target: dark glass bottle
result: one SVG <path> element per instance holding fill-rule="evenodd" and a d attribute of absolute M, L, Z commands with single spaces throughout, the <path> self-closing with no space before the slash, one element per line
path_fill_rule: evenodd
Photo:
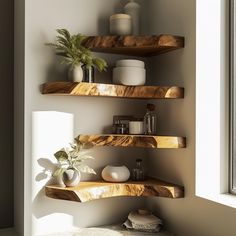
<path fill-rule="evenodd" d="M 87 67 L 85 66 L 87 65 L 83 65 L 82 67 L 83 69 L 83 82 L 92 83 L 94 83 L 95 82 L 94 77 L 95 77 L 94 75 L 95 71 L 94 73 L 94 68 L 93 66 Z"/>
<path fill-rule="evenodd" d="M 153 104 L 147 104 L 147 111 L 144 117 L 144 133 L 148 135 L 151 135 L 156 134 L 157 130 L 156 132 L 157 120 L 157 116 L 155 112 L 155 105 Z"/>
<path fill-rule="evenodd" d="M 137 159 L 136 162 L 136 166 L 132 171 L 132 180 L 135 181 L 144 181 L 145 179 L 145 174 L 142 164 L 142 159 Z"/>

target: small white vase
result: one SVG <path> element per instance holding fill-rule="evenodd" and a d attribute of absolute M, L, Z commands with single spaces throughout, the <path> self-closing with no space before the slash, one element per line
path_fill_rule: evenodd
<path fill-rule="evenodd" d="M 68 169 L 65 171 L 64 172 L 62 176 L 62 179 L 64 183 L 67 187 L 71 187 L 76 186 L 80 183 L 81 176 L 81 173 L 77 171 L 76 170 L 71 168 L 72 169 Z"/>
<path fill-rule="evenodd" d="M 83 78 L 83 70 L 81 66 L 82 65 L 77 65 L 79 66 L 73 66 L 69 68 L 68 75 L 70 81 L 75 82 L 82 82 Z"/>
<path fill-rule="evenodd" d="M 128 180 L 130 176 L 130 172 L 128 168 L 127 167 L 123 165 L 124 166 L 115 166 L 109 165 L 105 167 L 102 172 L 102 177 L 105 181 L 112 182 L 124 182 Z"/>
<path fill-rule="evenodd" d="M 133 35 L 139 35 L 140 33 L 140 5 L 136 2 L 133 0 L 129 0 L 129 1 L 124 7 L 124 12 L 129 15 L 131 16 L 132 20 L 132 29 Z"/>

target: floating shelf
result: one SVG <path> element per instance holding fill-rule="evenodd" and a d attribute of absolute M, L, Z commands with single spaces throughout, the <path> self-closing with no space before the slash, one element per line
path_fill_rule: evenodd
<path fill-rule="evenodd" d="M 171 35 L 161 35 L 157 36 L 153 35 L 154 36 L 90 36 L 83 42 L 84 46 L 90 48 L 93 52 L 98 52 L 129 55 L 132 56 L 141 56 L 145 57 L 149 56 L 153 56 L 169 52 L 174 50 L 179 49 L 184 47 L 184 37 Z"/>
<path fill-rule="evenodd" d="M 79 202 L 85 202 L 105 198 L 124 196 L 130 196 L 137 197 L 144 196 L 142 197 L 154 196 L 170 198 L 184 198 L 184 187 L 176 185 L 158 180 L 150 179 L 151 180 L 140 182 L 136 182 L 114 183 L 110 183 L 102 181 L 88 182 L 81 182 L 78 186 L 74 187 L 70 187 L 46 186 L 45 191 L 47 196 L 51 198 L 67 200 Z"/>
<path fill-rule="evenodd" d="M 169 99 L 184 98 L 184 88 L 174 86 L 170 87 L 154 86 L 127 86 L 110 84 L 88 83 L 80 82 L 82 83 L 74 82 L 52 82 L 43 84 L 42 91 L 43 94 L 63 95 L 72 96 L 96 96 L 109 97 L 130 98 L 153 99 Z"/>
<path fill-rule="evenodd" d="M 88 142 L 89 142 L 96 146 L 107 146 L 128 147 L 134 147 L 155 148 L 185 148 L 186 146 L 186 138 L 182 137 L 168 136 L 161 136 L 139 135 L 127 135 L 109 134 L 99 135 L 101 134 L 97 135 L 78 135 L 77 140 L 83 143 Z"/>

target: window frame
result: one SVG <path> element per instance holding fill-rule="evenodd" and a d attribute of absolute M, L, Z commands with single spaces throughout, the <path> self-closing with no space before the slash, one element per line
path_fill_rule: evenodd
<path fill-rule="evenodd" d="M 229 5 L 231 0 L 216 0 L 212 1 L 198 0 L 196 4 L 196 87 L 195 142 L 195 195 L 200 198 L 207 199 L 232 208 L 236 209 L 236 195 L 230 193 L 229 184 L 230 177 L 229 173 L 230 155 L 229 146 L 230 130 L 229 96 L 230 68 L 230 58 L 229 53 L 230 45 L 229 30 L 230 12 Z"/>
<path fill-rule="evenodd" d="M 230 80 L 229 84 L 230 88 L 229 91 L 229 101 L 230 111 L 229 118 L 230 116 L 229 127 L 229 136 L 230 134 L 229 141 L 230 139 L 229 148 L 229 155 L 230 159 L 229 166 L 229 192 L 236 195 L 236 187 L 234 187 L 234 183 L 236 186 L 236 178 L 234 179 L 234 175 L 236 176 L 236 173 L 234 173 L 234 166 L 236 162 L 236 154 L 234 157 L 234 153 L 236 150 L 236 136 L 235 138 L 236 130 L 236 110 L 234 105 L 236 104 L 236 91 L 235 74 L 235 70 L 236 66 L 235 63 L 236 51 L 235 53 L 236 45 L 236 39 L 235 34 L 236 24 L 235 19 L 236 21 L 236 10 L 235 8 L 236 4 L 236 0 L 230 0 L 230 22 L 229 26 L 230 38 L 230 48 L 229 52 L 230 62 L 230 69 L 229 67 L 230 75 Z"/>

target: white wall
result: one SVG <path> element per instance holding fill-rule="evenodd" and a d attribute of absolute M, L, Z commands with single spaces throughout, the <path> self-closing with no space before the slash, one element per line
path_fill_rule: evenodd
<path fill-rule="evenodd" d="M 50 81 L 66 80 L 66 72 L 65 67 L 59 64 L 59 60 L 54 55 L 53 50 L 44 44 L 55 39 L 55 28 L 66 28 L 73 33 L 80 32 L 87 35 L 108 34 L 108 17 L 124 4 L 118 0 L 73 0 L 69 1 L 57 0 L 48 0 L 46 4 L 39 0 L 34 1 L 25 0 L 25 53 L 18 55 L 24 62 L 25 73 L 24 78 L 25 99 L 24 122 L 24 148 L 24 175 L 25 197 L 24 201 L 25 221 L 24 236 L 29 236 L 66 230 L 72 227 L 78 227 L 93 226 L 121 222 L 130 210 L 138 207 L 142 207 L 145 203 L 145 199 L 117 198 L 97 201 L 81 204 L 73 202 L 50 199 L 44 196 L 43 188 L 50 178 L 42 173 L 43 170 L 52 168 L 50 161 L 54 163 L 53 153 L 66 144 L 74 137 L 82 133 L 86 134 L 107 132 L 107 126 L 112 124 L 112 115 L 144 115 L 146 102 L 135 100 L 100 98 L 64 97 L 40 95 L 40 85 L 45 82 Z M 132 166 L 137 157 L 145 157 L 143 149 L 97 148 L 92 151 L 96 159 L 89 164 L 99 172 L 108 163 L 122 163 Z M 111 78 L 111 70 L 107 74 L 99 75 L 98 80 L 108 82 Z M 122 56 L 103 55 L 109 59 L 109 65 Z M 85 175 L 83 179 L 90 179 L 96 177 Z M 48 125 L 43 127 L 42 121 Z M 53 116 L 56 122 L 51 122 Z M 60 139 L 59 130 L 62 135 Z"/>
<path fill-rule="evenodd" d="M 80 133 L 101 133 L 112 120 L 112 116 L 116 114 L 143 114 L 146 101 L 120 99 L 63 97 L 41 95 L 39 89 L 42 82 L 64 80 L 66 76 L 65 68 L 59 64 L 51 49 L 46 47 L 43 43 L 51 41 L 56 37 L 54 29 L 64 27 L 75 33 L 80 32 L 86 34 L 108 34 L 108 17 L 115 9 L 119 9 L 121 1 L 115 0 L 75 0 L 67 1 L 59 0 L 37 1 L 26 0 L 24 9 L 24 2 L 16 1 L 16 15 L 20 17 L 16 19 L 18 36 L 24 41 L 23 33 L 25 28 L 25 42 L 19 41 L 21 46 L 18 50 L 25 44 L 25 52 L 18 51 L 16 59 L 17 63 L 17 72 L 16 95 L 17 108 L 16 124 L 17 132 L 16 141 L 20 141 L 25 133 L 24 150 L 22 143 L 17 142 L 19 156 L 14 163 L 25 166 L 16 171 L 18 182 L 23 175 L 20 170 L 24 169 L 25 203 L 25 232 L 20 235 L 29 236 L 75 227 L 92 226 L 117 222 L 123 218 L 127 213 L 131 209 L 145 205 L 144 199 L 117 198 L 97 201 L 81 204 L 73 202 L 54 200 L 45 197 L 42 190 L 49 177 L 42 179 L 42 171 L 51 167 L 50 162 L 46 162 L 41 158 L 49 158 L 52 162 L 54 149 L 58 148 L 59 142 L 52 138 L 45 144 L 34 141 L 44 135 L 52 137 L 56 134 L 57 126 L 64 132 L 64 136 L 60 141 L 60 145 Z M 185 87 L 185 96 L 184 100 L 156 101 L 159 121 L 158 126 L 161 134 L 179 135 L 187 137 L 187 148 L 180 150 L 150 150 L 148 159 L 151 175 L 181 184 L 185 186 L 186 197 L 178 200 L 155 198 L 149 200 L 149 206 L 162 218 L 170 230 L 181 236 L 220 236 L 224 235 L 231 236 L 236 229 L 234 221 L 236 214 L 235 210 L 200 198 L 195 197 L 195 79 L 195 50 L 196 46 L 195 37 L 195 0 L 150 0 L 143 2 L 143 8 L 147 10 L 143 22 L 143 32 L 152 34 L 169 33 L 184 35 L 186 39 L 186 45 L 184 49 L 154 58 L 151 74 L 152 84 L 169 85 L 175 84 Z M 130 165 L 134 162 L 135 158 L 146 155 L 143 149 L 98 148 L 93 151 L 96 161 L 89 163 L 99 171 L 105 165 L 109 163 L 126 163 Z M 59 125 L 49 129 L 39 129 L 40 124 L 33 128 L 35 114 L 45 114 L 51 117 L 55 111 L 62 116 L 54 116 Z M 22 213 L 22 191 L 16 186 L 17 194 L 16 213 Z M 23 222 L 22 214 L 16 214 L 16 221 L 21 233 Z M 22 93 L 25 89 L 25 100 L 24 123 L 21 116 L 22 108 Z M 99 81 L 109 81 L 110 72 L 106 75 L 99 75 Z M 119 56 L 103 55 L 109 59 L 109 65 L 113 63 Z M 62 118 L 71 129 L 64 129 L 61 120 Z M 26 127 L 22 132 L 23 122 Z M 82 179 L 90 179 L 89 175 Z M 51 119 L 46 119 L 49 125 Z M 23 66 L 18 62 L 24 62 Z M 38 111 L 47 111 L 42 113 Z"/>
<path fill-rule="evenodd" d="M 153 198 L 148 202 L 151 208 L 164 219 L 171 232 L 175 232 L 179 236 L 220 236 L 224 235 L 231 236 L 235 235 L 236 226 L 234 220 L 236 216 L 236 212 L 234 208 L 227 207 L 195 196 L 195 89 L 196 79 L 195 70 L 196 44 L 195 39 L 196 35 L 195 30 L 196 30 L 195 13 L 196 9 L 194 0 L 160 0 L 158 1 L 152 0 L 150 9 L 151 23 L 150 33 L 171 33 L 185 36 L 186 42 L 185 48 L 178 51 L 157 57 L 153 65 L 153 81 L 158 84 L 176 84 L 185 87 L 185 99 L 179 101 L 157 102 L 159 119 L 159 129 L 161 133 L 165 133 L 183 135 L 187 137 L 187 148 L 183 150 L 158 150 L 150 152 L 149 161 L 150 169 L 153 175 L 161 178 L 170 180 L 185 186 L 185 198 L 178 200 L 174 200 Z M 207 5 L 212 7 L 216 1 L 208 0 Z M 208 117 L 210 112 L 205 112 L 202 116 Z M 208 11 L 209 17 L 212 12 Z M 214 78 L 203 78 L 206 80 Z M 204 158 L 208 158 L 207 154 Z M 212 168 L 209 164 L 208 168 Z"/>

